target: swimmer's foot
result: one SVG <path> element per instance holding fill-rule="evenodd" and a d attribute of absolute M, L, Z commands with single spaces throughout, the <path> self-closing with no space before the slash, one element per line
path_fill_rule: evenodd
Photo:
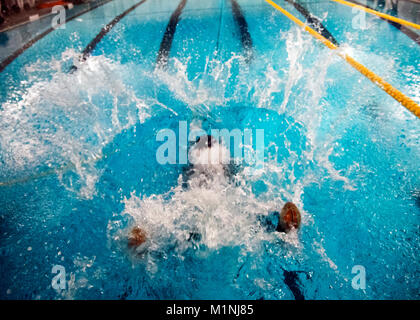
<path fill-rule="evenodd" d="M 282 209 L 282 210 L 279 216 L 279 219 L 276 231 L 288 233 L 290 230 L 299 228 L 301 223 L 301 215 L 299 210 L 296 206 L 296 205 L 291 202 L 287 202 Z"/>
<path fill-rule="evenodd" d="M 147 239 L 145 231 L 140 228 L 141 227 L 135 226 L 131 231 L 128 237 L 128 246 L 131 248 L 136 248 L 145 243 Z"/>

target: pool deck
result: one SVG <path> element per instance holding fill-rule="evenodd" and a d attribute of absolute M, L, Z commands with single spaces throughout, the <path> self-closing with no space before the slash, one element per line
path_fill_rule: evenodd
<path fill-rule="evenodd" d="M 8 31 L 18 27 L 33 23 L 37 21 L 48 17 L 56 13 L 53 12 L 53 7 L 45 8 L 38 8 L 35 6 L 33 7 L 26 7 L 25 9 L 21 9 L 19 13 L 13 13 L 6 16 L 3 15 L 4 21 L 0 26 L 0 33 Z M 67 16 L 72 16 L 74 11 L 78 11 L 77 7 L 78 8 L 82 8 L 96 5 L 102 3 L 108 2 L 111 0 L 91 0 L 80 3 L 75 1 L 67 0 L 68 1 L 61 1 L 67 4 L 64 6 L 67 11 Z"/>
<path fill-rule="evenodd" d="M 52 8 L 47 8 L 39 9 L 34 7 L 26 10 L 21 10 L 19 13 L 8 16 L 5 18 L 5 22 L 3 24 L 0 28 L 0 32 L 4 32 L 20 26 L 29 23 L 33 22 L 50 15 L 53 14 Z M 75 6 L 71 3 L 69 3 L 65 7 L 67 9 L 71 9 Z"/>

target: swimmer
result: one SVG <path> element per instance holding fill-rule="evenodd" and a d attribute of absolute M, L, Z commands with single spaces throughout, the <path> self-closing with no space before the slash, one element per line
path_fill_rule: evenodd
<path fill-rule="evenodd" d="M 198 138 L 196 142 L 189 152 L 189 158 L 192 163 L 184 172 L 184 186 L 186 187 L 190 184 L 202 187 L 215 182 L 216 178 L 220 181 L 228 181 L 235 173 L 235 168 L 230 162 L 228 150 L 221 146 L 215 138 L 210 135 L 205 135 Z M 278 217 L 277 225 L 273 229 L 278 232 L 289 233 L 290 231 L 299 229 L 301 222 L 301 215 L 299 210 L 296 205 L 291 202 L 287 202 L 283 207 L 280 213 L 274 212 Z M 131 231 L 128 237 L 128 246 L 131 248 L 136 248 L 147 242 L 147 233 L 139 226 L 135 226 Z M 266 221 L 264 224 L 272 224 Z"/>
<path fill-rule="evenodd" d="M 183 177 L 184 181 L 184 188 L 191 184 L 194 186 L 198 185 L 200 187 L 215 183 L 217 179 L 220 182 L 225 182 L 233 176 L 233 166 L 230 161 L 229 151 L 224 147 L 211 135 L 203 135 L 197 139 L 192 148 L 190 148 L 189 155 L 190 165 L 184 169 L 184 173 Z"/>

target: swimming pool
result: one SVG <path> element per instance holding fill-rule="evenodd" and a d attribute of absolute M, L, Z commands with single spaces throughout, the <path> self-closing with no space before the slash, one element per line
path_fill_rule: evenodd
<path fill-rule="evenodd" d="M 64 29 L 52 30 L 14 58 L 0 74 L 0 299 L 296 299 L 419 299 L 420 130 L 418 118 L 267 2 L 262 0 L 148 1 L 110 1 L 67 22 Z M 187 190 L 181 186 L 184 164 L 162 165 L 156 160 L 157 132 L 168 127 L 179 135 L 179 125 L 185 122 L 190 128 L 264 131 L 264 166 L 248 175 L 245 163 L 234 184 Z M 420 99 L 420 46 L 407 34 L 376 16 L 366 15 L 366 25 L 354 28 L 355 11 L 333 1 L 295 1 L 319 19 L 343 50 L 418 103 Z M 302 227 L 297 234 L 269 233 L 256 225 L 256 216 L 280 207 L 287 201 L 294 201 L 302 211 Z M 153 243 L 140 257 L 126 249 L 126 233 L 134 223 L 146 224 Z M 66 276 L 66 289 L 52 288 L 53 266 L 62 266 Z M 353 287 L 354 267 L 366 270 L 366 288 L 357 290 Z M 306 18 L 291 1 L 277 0 L 278 4 L 303 22 Z M 184 239 L 190 228 L 200 230 L 202 237 L 193 243 Z"/>

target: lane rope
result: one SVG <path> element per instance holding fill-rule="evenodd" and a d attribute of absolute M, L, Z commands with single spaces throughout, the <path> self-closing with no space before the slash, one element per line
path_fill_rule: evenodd
<path fill-rule="evenodd" d="M 412 22 L 383 13 L 377 11 L 369 8 L 364 7 L 360 5 L 343 0 L 330 0 L 350 7 L 353 7 L 366 12 L 391 21 L 396 22 L 402 25 L 404 25 L 420 30 L 420 25 Z"/>
<path fill-rule="evenodd" d="M 338 50 L 338 46 L 335 45 L 330 41 L 301 21 L 287 11 L 271 0 L 264 0 L 283 14 L 317 39 L 330 49 L 335 51 L 337 55 L 344 59 L 348 63 L 355 69 L 370 80 L 389 95 L 397 101 L 420 119 L 420 106 L 414 101 L 395 88 L 390 84 L 350 56 L 343 52 Z"/>
<path fill-rule="evenodd" d="M 378 17 L 381 19 L 396 28 L 403 33 L 417 44 L 420 45 L 420 34 L 416 32 L 416 31 L 409 27 L 382 17 Z M 360 3 L 359 1 L 353 0 L 348 0 L 353 3 L 365 8 L 373 10 L 375 10 L 366 4 Z"/>

